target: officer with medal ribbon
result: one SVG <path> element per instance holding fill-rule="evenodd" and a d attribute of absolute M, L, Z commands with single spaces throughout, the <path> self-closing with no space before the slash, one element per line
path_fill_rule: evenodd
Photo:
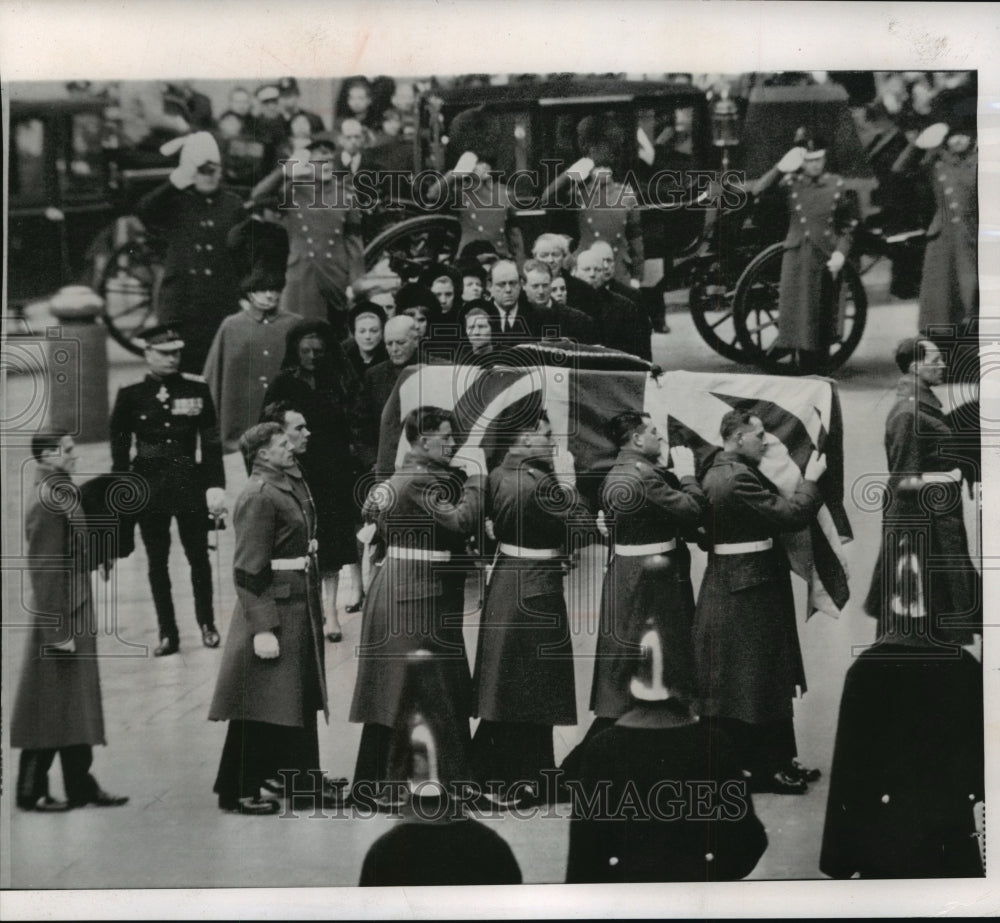
<path fill-rule="evenodd" d="M 109 421 L 113 472 L 132 471 L 144 478 L 149 491 L 149 501 L 137 519 L 149 561 L 149 580 L 158 621 L 160 642 L 153 655 L 160 657 L 178 652 L 179 640 L 168 567 L 171 520 L 176 518 L 181 542 L 190 566 L 196 616 L 205 646 L 213 648 L 221 643 L 214 621 L 212 578 L 207 539 L 209 515 L 220 516 L 226 512 L 225 479 L 217 415 L 207 384 L 201 376 L 178 372 L 184 343 L 173 325 L 162 325 L 144 331 L 145 357 L 149 370 L 143 381 L 120 389 Z"/>

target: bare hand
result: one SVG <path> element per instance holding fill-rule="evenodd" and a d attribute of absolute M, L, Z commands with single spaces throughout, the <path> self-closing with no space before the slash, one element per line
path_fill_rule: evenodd
<path fill-rule="evenodd" d="M 805 480 L 815 482 L 824 474 L 827 469 L 827 461 L 825 456 L 814 449 L 806 465 L 804 473 Z"/>
<path fill-rule="evenodd" d="M 278 640 L 274 633 L 269 631 L 261 632 L 255 634 L 253 639 L 254 653 L 261 659 L 268 660 L 278 658 L 280 652 Z"/>

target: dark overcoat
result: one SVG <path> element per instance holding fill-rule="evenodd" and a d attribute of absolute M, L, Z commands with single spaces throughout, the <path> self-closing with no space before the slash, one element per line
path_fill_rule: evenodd
<path fill-rule="evenodd" d="M 461 561 L 467 537 L 478 534 L 482 524 L 484 478 L 475 476 L 460 484 L 455 470 L 408 453 L 398 471 L 376 490 L 388 502 L 377 514 L 377 528 L 390 553 L 379 565 L 365 603 L 358 660 L 358 674 L 349 720 L 393 727 L 401 709 L 407 669 L 407 655 L 421 648 L 439 654 L 443 679 L 456 714 L 464 717 L 471 713 L 471 683 L 463 634 L 464 588 L 468 564 Z M 409 560 L 393 556 L 393 548 L 444 551 L 452 555 L 451 561 Z"/>
<path fill-rule="evenodd" d="M 168 182 L 149 193 L 139 203 L 136 212 L 150 231 L 163 237 L 167 244 L 162 285 L 158 294 L 157 315 L 160 322 L 179 325 L 185 344 L 182 361 L 182 370 L 201 373 L 214 334 L 224 318 L 239 309 L 239 280 L 227 247 L 227 235 L 244 217 L 240 196 L 222 188 L 210 195 L 203 195 L 191 187 L 181 190 Z"/>
<path fill-rule="evenodd" d="M 483 609 L 476 656 L 475 677 L 478 716 L 489 721 L 571 726 L 577 722 L 572 645 L 563 588 L 563 562 L 557 558 L 541 559 L 509 556 L 501 551 L 497 557 Z M 559 549 L 566 544 L 570 524 L 586 515 L 575 489 L 568 489 L 560 500 L 554 493 L 556 478 L 544 461 L 523 457 L 511 451 L 490 474 L 487 495 L 487 508 L 498 542 L 526 548 Z"/>
<path fill-rule="evenodd" d="M 149 492 L 145 511 L 153 513 L 206 511 L 205 490 L 210 487 L 225 487 L 225 477 L 216 411 L 208 386 L 201 376 L 178 373 L 161 378 L 149 374 L 142 382 L 119 389 L 110 420 L 112 467 L 113 472 L 133 472 L 144 479 Z M 133 437 L 135 453 L 132 457 Z"/>
<path fill-rule="evenodd" d="M 286 402 L 303 415 L 310 433 L 305 453 L 299 459 L 302 470 L 311 491 L 317 514 L 318 563 L 323 573 L 336 573 L 343 565 L 357 562 L 355 485 L 358 469 L 348 434 L 348 415 L 347 398 L 342 388 L 332 383 L 321 383 L 315 388 L 299 376 L 294 369 L 284 369 L 268 387 L 263 406 L 276 402 Z"/>
<path fill-rule="evenodd" d="M 641 660 L 640 642 L 648 619 L 654 619 L 665 647 L 664 681 L 667 687 L 695 692 L 694 655 L 691 642 L 694 608 L 688 558 L 682 535 L 700 525 L 706 506 L 702 490 L 695 477 L 685 477 L 679 482 L 640 453 L 628 448 L 621 450 L 602 487 L 601 500 L 612 543 L 612 554 L 603 584 L 600 621 L 590 706 L 598 717 L 617 718 L 630 708 L 629 682 Z M 675 541 L 679 547 L 673 551 L 637 556 L 616 554 L 615 545 L 647 545 Z"/>
<path fill-rule="evenodd" d="M 893 608 L 894 597 L 898 593 L 896 569 L 908 553 L 916 554 L 920 575 L 920 600 L 914 600 L 931 620 L 930 632 L 939 642 L 970 643 L 973 633 L 982 631 L 982 580 L 971 560 L 963 515 L 960 483 L 932 483 L 913 489 L 901 484 L 905 479 L 929 473 L 950 471 L 961 465 L 963 454 L 948 449 L 955 436 L 945 420 L 941 403 L 929 387 L 910 376 L 903 376 L 897 386 L 897 400 L 886 419 L 885 444 L 889 473 L 883 508 L 882 541 L 865 604 L 866 613 L 878 619 L 881 634 L 900 613 Z"/>
<path fill-rule="evenodd" d="M 351 181 L 341 173 L 324 183 L 286 181 L 282 210 L 284 214 L 290 249 L 281 307 L 306 318 L 335 321 L 340 317 L 345 327 L 348 307 L 346 288 L 364 274 L 362 230 L 363 212 L 357 206 Z"/>
<path fill-rule="evenodd" d="M 317 577 L 312 563 L 308 571 L 271 570 L 271 560 L 306 557 L 315 534 L 316 518 L 308 492 L 297 470 L 288 475 L 258 462 L 235 506 L 233 516 L 236 539 L 234 563 L 237 603 L 227 636 L 222 662 L 209 714 L 210 720 L 254 721 L 293 727 L 309 727 L 317 710 L 327 711 L 322 615 Z M 253 635 L 270 630 L 278 637 L 280 651 L 277 659 L 265 660 L 254 655 Z"/>
<path fill-rule="evenodd" d="M 940 151 L 933 164 L 931 176 L 935 199 L 936 211 L 928 229 L 919 296 L 919 329 L 934 324 L 956 324 L 978 315 L 978 234 L 977 157 L 975 153 L 960 156 Z"/>
<path fill-rule="evenodd" d="M 984 874 L 975 832 L 974 804 L 984 798 L 983 679 L 980 664 L 967 652 L 918 647 L 887 638 L 861 654 L 848 671 L 840 704 L 819 870 L 834 878 L 848 878 L 857 873 L 863 878 L 980 877 Z"/>
<path fill-rule="evenodd" d="M 72 746 L 106 744 L 97 656 L 97 627 L 91 591 L 85 527 L 79 504 L 80 495 L 68 475 L 52 474 L 39 478 L 25 520 L 27 571 L 31 589 L 30 604 L 23 609 L 22 620 L 32 622 L 11 721 L 11 747 L 27 749 L 55 749 Z M 75 653 L 54 653 L 44 650 L 49 646 L 74 639 Z"/>
<path fill-rule="evenodd" d="M 704 722 L 676 727 L 633 727 L 620 722 L 597 735 L 586 747 L 581 766 L 580 788 L 583 798 L 575 798 L 570 830 L 567 883 L 736 880 L 750 874 L 768 843 L 731 744 L 727 737 Z M 664 705 L 643 704 L 625 718 L 635 717 L 640 721 Z"/>
<path fill-rule="evenodd" d="M 805 675 L 798 638 L 788 560 L 779 535 L 806 527 L 822 503 L 816 484 L 803 480 L 791 498 L 782 497 L 775 486 L 734 452 L 719 451 L 701 483 L 710 507 L 705 524 L 711 546 L 773 540 L 771 550 L 721 555 L 711 550 L 696 605 L 694 643 L 702 714 L 732 718 L 749 723 L 767 723 L 791 719 L 796 686 L 805 691 Z"/>
<path fill-rule="evenodd" d="M 782 181 L 788 192 L 790 222 L 784 245 L 779 291 L 779 313 L 777 345 L 801 350 L 823 350 L 834 340 L 840 327 L 839 289 L 841 276 L 834 282 L 825 264 L 836 250 L 848 257 L 859 216 L 856 194 L 845 187 L 843 179 L 835 174 L 824 174 L 815 179 L 794 173 Z"/>

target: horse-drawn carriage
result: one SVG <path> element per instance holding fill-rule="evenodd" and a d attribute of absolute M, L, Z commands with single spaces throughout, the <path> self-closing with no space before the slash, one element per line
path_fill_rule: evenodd
<path fill-rule="evenodd" d="M 612 128 L 619 141 L 612 173 L 632 184 L 639 196 L 647 270 L 645 282 L 660 300 L 667 289 L 688 288 L 691 316 L 705 343 L 727 358 L 774 372 L 797 370 L 795 352 L 775 348 L 782 238 L 787 224 L 780 195 L 722 197 L 716 178 L 726 166 L 752 180 L 768 170 L 790 146 L 796 129 L 802 124 L 830 139 L 829 167 L 856 187 L 865 206 L 874 181 L 848 108 L 847 95 L 837 84 L 755 88 L 747 100 L 738 139 L 719 126 L 719 114 L 705 93 L 686 83 L 570 78 L 428 92 L 419 98 L 410 177 L 375 208 L 365 251 L 366 270 L 375 274 L 403 274 L 456 259 L 460 236 L 460 220 L 422 197 L 423 183 L 454 166 L 463 151 L 452 135 L 462 114 L 476 109 L 492 123 L 492 169 L 507 178 L 519 176 L 514 217 L 527 249 L 543 230 L 578 236 L 572 208 L 543 206 L 539 197 L 548 180 L 582 156 L 578 128 L 586 116 Z M 136 352 L 133 336 L 155 320 L 159 252 L 128 214 L 142 192 L 166 178 L 171 165 L 131 167 L 115 152 L 101 147 L 100 105 L 80 103 L 12 110 L 12 138 L 31 140 L 32 118 L 42 120 L 47 130 L 43 160 L 66 222 L 55 221 L 38 186 L 32 200 L 23 157 L 12 165 L 10 290 L 14 299 L 33 287 L 38 294 L 63 282 L 84 278 L 103 295 L 108 333 Z M 859 343 L 865 326 L 867 299 L 861 278 L 874 262 L 893 254 L 893 243 L 880 234 L 877 211 L 868 208 L 840 282 L 838 335 L 830 345 L 828 369 L 844 363 Z M 32 221 L 44 231 L 62 230 L 59 244 L 25 232 Z M 85 207 L 90 223 L 85 234 L 82 219 Z M 915 237 L 900 235 L 910 248 Z M 667 188 L 655 179 L 669 177 Z"/>

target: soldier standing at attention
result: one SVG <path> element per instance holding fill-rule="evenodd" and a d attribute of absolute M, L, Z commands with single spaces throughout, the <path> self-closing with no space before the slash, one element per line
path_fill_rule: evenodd
<path fill-rule="evenodd" d="M 734 409 L 723 416 L 720 428 L 723 445 L 703 479 L 702 486 L 710 507 L 705 522 L 711 548 L 697 603 L 693 636 L 701 701 L 700 713 L 728 731 L 737 745 L 745 770 L 751 771 L 753 790 L 804 795 L 808 782 L 819 778 L 819 771 L 801 766 L 797 761 L 792 702 L 797 686 L 805 691 L 805 675 L 798 638 L 788 560 L 780 543 L 780 533 L 800 530 L 808 525 L 822 503 L 815 481 L 826 471 L 826 457 L 813 452 L 793 497 L 785 499 L 757 468 L 766 450 L 766 433 L 759 417 Z"/>
<path fill-rule="evenodd" d="M 150 498 L 138 520 L 149 563 L 149 581 L 158 618 L 160 643 L 153 656 L 165 656 L 178 652 L 179 640 L 168 568 L 171 520 L 176 518 L 182 544 L 191 569 L 196 616 L 205 646 L 215 648 L 221 643 L 214 621 L 211 567 L 208 554 L 207 537 L 210 515 L 222 515 L 226 508 L 224 466 L 215 406 L 204 378 L 178 371 L 184 344 L 175 327 L 164 325 L 145 331 L 145 359 L 150 370 L 143 381 L 120 389 L 110 419 L 112 470 L 118 472 L 132 471 L 146 479 Z M 201 461 L 195 457 L 200 444 Z"/>

